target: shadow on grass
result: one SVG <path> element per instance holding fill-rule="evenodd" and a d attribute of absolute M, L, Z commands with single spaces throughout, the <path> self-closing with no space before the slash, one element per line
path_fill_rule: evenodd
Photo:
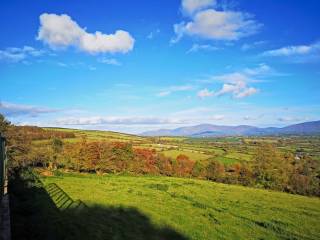
<path fill-rule="evenodd" d="M 57 187 L 50 187 L 50 195 L 30 172 L 24 171 L 15 171 L 12 175 L 9 183 L 10 191 L 10 195 L 12 234 L 12 239 L 30 239 L 34 240 L 57 239 L 87 239 L 134 240 L 186 240 L 187 238 L 169 227 L 161 228 L 156 226 L 151 223 L 149 218 L 134 208 L 125 208 L 98 206 L 79 207 L 78 201 L 74 201 L 68 197 L 67 193 L 62 193 Z M 60 201 L 63 207 L 56 206 L 57 201 Z M 53 201 L 52 196 L 58 198 Z"/>

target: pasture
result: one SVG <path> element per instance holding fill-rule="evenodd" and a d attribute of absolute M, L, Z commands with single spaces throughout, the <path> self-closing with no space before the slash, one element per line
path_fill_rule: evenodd
<path fill-rule="evenodd" d="M 196 240 L 215 239 L 320 239 L 320 199 L 251 188 L 221 184 L 207 181 L 168 177 L 161 177 L 105 175 L 66 173 L 56 172 L 55 176 L 40 177 L 43 185 L 39 184 L 31 174 L 23 174 L 20 178 L 16 178 L 11 184 L 16 193 L 13 197 L 13 232 L 18 235 L 27 234 L 36 231 L 32 239 L 39 239 L 49 232 L 54 239 L 121 239 L 192 239 Z M 75 200 L 80 200 L 87 206 L 79 209 L 67 205 L 68 198 Z M 50 189 L 53 183 L 66 194 L 61 195 L 58 191 Z"/>

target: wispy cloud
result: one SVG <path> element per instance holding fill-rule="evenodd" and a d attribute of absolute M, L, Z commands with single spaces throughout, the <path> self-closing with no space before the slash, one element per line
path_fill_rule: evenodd
<path fill-rule="evenodd" d="M 252 43 L 245 43 L 241 46 L 241 50 L 244 51 L 248 51 L 248 50 L 256 48 L 262 45 L 266 44 L 266 41 L 256 41 Z"/>
<path fill-rule="evenodd" d="M 283 117 L 279 117 L 277 120 L 281 122 L 293 122 L 306 121 L 309 119 L 307 118 L 297 117 L 285 116 Z"/>
<path fill-rule="evenodd" d="M 82 68 L 87 69 L 91 71 L 95 71 L 97 69 L 96 67 L 86 63 L 82 62 L 69 63 L 68 61 L 68 63 L 64 62 L 52 62 L 56 65 L 60 67 L 73 69 L 77 69 Z"/>
<path fill-rule="evenodd" d="M 0 50 L 0 60 L 11 63 L 15 63 L 25 61 L 29 58 L 34 57 L 39 57 L 45 54 L 46 52 L 45 50 L 39 49 L 34 48 L 30 46 L 25 46 L 21 48 L 15 47 L 10 47 L 3 50 Z"/>
<path fill-rule="evenodd" d="M 276 49 L 266 51 L 261 54 L 264 56 L 277 57 L 300 56 L 312 54 L 316 54 L 314 53 L 320 54 L 320 42 L 316 42 L 316 43 L 308 45 L 295 45 L 283 47 Z"/>
<path fill-rule="evenodd" d="M 194 89 L 194 87 L 190 85 L 182 85 L 178 86 L 171 86 L 163 90 L 158 93 L 157 94 L 158 97 L 163 97 L 171 94 L 175 92 L 189 91 L 193 89 Z"/>
<path fill-rule="evenodd" d="M 12 103 L 6 102 L 0 102 L 0 113 L 8 117 L 27 116 L 32 117 L 36 117 L 41 114 L 42 114 L 52 113 L 57 112 L 62 110 L 49 108 L 29 105 L 25 105 Z"/>
<path fill-rule="evenodd" d="M 104 57 L 100 59 L 99 58 L 98 62 L 103 63 L 109 65 L 120 66 L 122 65 L 117 59 L 113 58 L 108 58 Z"/>
<path fill-rule="evenodd" d="M 61 62 L 57 62 L 57 65 L 61 67 L 68 67 L 68 64 Z"/>
<path fill-rule="evenodd" d="M 187 53 L 191 53 L 201 51 L 216 51 L 222 49 L 220 48 L 212 45 L 206 44 L 193 44 L 191 48 L 187 51 Z"/>
<path fill-rule="evenodd" d="M 187 120 L 175 118 L 170 118 L 148 117 L 143 117 L 139 116 L 125 117 L 114 116 L 108 117 L 99 116 L 96 116 L 92 117 L 77 117 L 79 118 L 72 117 L 57 119 L 54 124 L 63 125 L 103 125 L 107 124 L 118 125 L 138 125 L 145 124 L 149 125 L 158 124 L 182 124 L 187 123 Z"/>
<path fill-rule="evenodd" d="M 213 120 L 217 121 L 224 120 L 225 119 L 225 115 L 221 115 L 217 114 L 219 115 L 214 115 L 210 117 L 209 116 L 209 120 Z"/>
<path fill-rule="evenodd" d="M 203 98 L 210 97 L 215 95 L 214 91 L 210 91 L 206 88 L 203 89 L 199 91 L 198 90 L 197 96 L 201 98 Z"/>
<path fill-rule="evenodd" d="M 147 39 L 151 39 L 150 40 L 154 38 L 154 37 L 160 33 L 160 29 L 155 29 L 157 30 L 152 31 L 147 35 Z"/>

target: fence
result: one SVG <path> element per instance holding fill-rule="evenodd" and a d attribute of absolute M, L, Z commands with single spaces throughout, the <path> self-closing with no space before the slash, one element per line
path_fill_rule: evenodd
<path fill-rule="evenodd" d="M 6 141 L 4 137 L 3 137 L 0 132 L 0 201 L 1 201 L 6 191 L 6 182 L 7 168 L 6 170 L 7 164 L 5 144 Z"/>

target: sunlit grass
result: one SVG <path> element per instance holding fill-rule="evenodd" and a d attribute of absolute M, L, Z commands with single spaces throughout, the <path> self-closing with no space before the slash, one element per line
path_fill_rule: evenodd
<path fill-rule="evenodd" d="M 283 193 L 215 183 L 207 181 L 164 177 L 141 177 L 108 175 L 102 176 L 83 174 L 70 174 L 57 177 L 48 177 L 43 179 L 46 184 L 53 183 L 57 184 L 74 199 L 80 199 L 90 206 L 97 204 L 101 206 L 112 207 L 134 207 L 150 218 L 153 223 L 159 226 L 169 226 L 182 233 L 189 238 L 198 240 L 205 239 L 320 239 L 320 199 Z"/>

